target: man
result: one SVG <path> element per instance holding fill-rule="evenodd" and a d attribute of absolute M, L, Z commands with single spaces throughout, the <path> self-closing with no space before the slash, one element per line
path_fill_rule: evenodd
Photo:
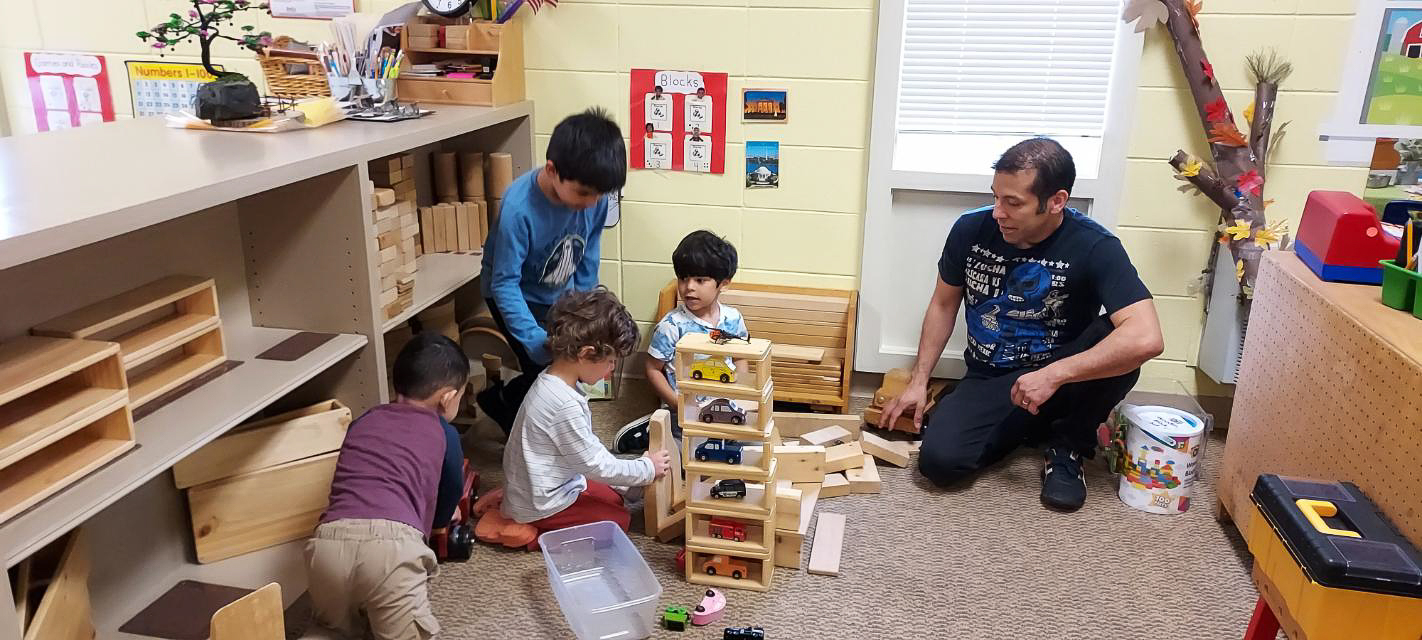
<path fill-rule="evenodd" d="M 885 408 L 881 427 L 911 412 L 916 425 L 922 425 L 929 377 L 950 336 L 961 304 L 966 300 L 968 374 L 935 408 L 923 434 L 919 471 L 940 487 L 951 485 L 1004 458 L 1019 445 L 1035 441 L 1047 444 L 1041 498 L 1048 507 L 1068 511 L 1080 508 L 1087 497 L 1081 462 L 1095 453 L 1097 426 L 1134 385 L 1141 365 L 1164 350 L 1159 321 L 1150 296 L 1117 237 L 1066 204 L 1076 175 L 1071 155 L 1055 141 L 1039 137 L 1013 145 L 994 166 L 993 205 L 966 212 L 951 228 L 939 266 L 939 280 L 924 318 L 916 363 L 907 390 Z"/>

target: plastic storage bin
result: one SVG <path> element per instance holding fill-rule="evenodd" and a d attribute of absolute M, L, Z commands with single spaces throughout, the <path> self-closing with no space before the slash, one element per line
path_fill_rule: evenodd
<path fill-rule="evenodd" d="M 627 536 L 615 523 L 604 521 L 544 533 L 538 537 L 552 589 L 570 626 L 579 640 L 634 640 L 651 636 L 656 628 L 656 611 L 662 589 L 650 568 Z"/>

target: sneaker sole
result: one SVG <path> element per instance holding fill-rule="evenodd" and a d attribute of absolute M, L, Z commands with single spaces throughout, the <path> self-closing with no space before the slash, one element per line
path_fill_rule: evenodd
<path fill-rule="evenodd" d="M 623 438 L 629 432 L 640 429 L 649 429 L 651 418 L 651 414 L 635 419 L 622 427 L 615 433 L 613 440 L 616 453 L 628 453 L 631 451 L 624 451 L 620 445 Z"/>

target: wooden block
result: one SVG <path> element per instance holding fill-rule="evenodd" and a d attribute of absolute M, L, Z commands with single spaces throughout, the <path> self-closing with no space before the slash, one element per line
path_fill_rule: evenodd
<path fill-rule="evenodd" d="M 393 231 L 398 228 L 398 220 L 394 217 L 376 222 L 376 235 Z"/>
<path fill-rule="evenodd" d="M 209 640 L 274 640 L 286 637 L 281 589 L 279 583 L 273 582 L 221 608 L 211 616 Z"/>
<path fill-rule="evenodd" d="M 441 203 L 433 207 L 435 222 L 435 252 L 448 252 L 457 247 L 455 215 L 455 211 L 453 205 Z"/>
<path fill-rule="evenodd" d="M 392 244 L 388 247 L 384 248 L 379 251 L 379 260 L 382 264 L 389 262 L 398 262 L 398 248 Z"/>
<path fill-rule="evenodd" d="M 369 173 L 376 174 L 387 175 L 391 173 L 401 171 L 403 165 L 401 157 L 397 155 L 392 155 L 370 161 L 369 166 Z"/>
<path fill-rule="evenodd" d="M 774 534 L 775 542 L 774 562 L 777 567 L 800 569 L 804 536 L 797 531 L 777 529 Z"/>
<path fill-rule="evenodd" d="M 514 179 L 512 154 L 497 152 L 486 154 L 485 159 L 484 175 L 486 180 L 485 197 L 497 199 L 502 199 L 505 191 Z"/>
<path fill-rule="evenodd" d="M 907 443 L 887 440 L 867 431 L 863 431 L 859 443 L 865 452 L 886 462 L 902 468 L 908 467 L 910 456 L 910 450 Z"/>
<path fill-rule="evenodd" d="M 812 574 L 838 576 L 840 572 L 840 564 L 846 519 L 844 515 L 835 513 L 821 513 L 817 524 L 809 561 L 808 572 Z"/>
<path fill-rule="evenodd" d="M 851 442 L 827 448 L 824 469 L 827 474 L 841 471 L 862 466 L 864 453 L 859 442 Z"/>
<path fill-rule="evenodd" d="M 654 535 L 674 527 L 681 527 L 685 520 L 685 513 L 676 503 L 684 501 L 685 494 L 681 469 L 681 458 L 677 452 L 672 451 L 671 469 L 667 475 L 647 486 L 644 497 L 644 531 L 649 535 Z M 665 449 L 670 450 L 676 446 L 670 430 L 670 413 L 663 409 L 654 412 L 649 425 L 649 450 L 655 451 Z M 502 366 L 498 358 L 485 355 L 485 369 L 497 369 Z"/>
<path fill-rule="evenodd" d="M 187 491 L 198 562 L 207 563 L 310 536 L 328 502 L 331 482 L 339 451 L 195 486 Z"/>
<path fill-rule="evenodd" d="M 395 204 L 395 200 L 396 194 L 394 190 L 390 188 L 377 188 L 374 192 L 374 198 L 376 206 L 382 208 L 390 207 Z"/>
<path fill-rule="evenodd" d="M 415 165 L 415 157 L 413 153 L 405 153 L 398 156 L 400 160 L 402 169 L 413 169 Z"/>
<path fill-rule="evenodd" d="M 848 440 L 852 437 L 849 431 L 838 425 L 833 425 L 805 434 L 800 438 L 810 445 L 827 446 L 836 443 Z"/>
<path fill-rule="evenodd" d="M 457 246 L 459 251 L 470 251 L 473 247 L 470 232 L 470 224 L 471 220 L 469 212 L 469 204 L 462 202 L 455 204 L 456 213 L 457 239 Z"/>
<path fill-rule="evenodd" d="M 432 172 L 437 200 L 441 202 L 455 202 L 460 200 L 457 172 L 457 155 L 453 152 L 437 152 L 432 154 Z"/>
<path fill-rule="evenodd" d="M 411 225 L 402 225 L 397 234 L 398 238 L 403 241 L 412 239 L 419 235 L 419 224 L 413 224 Z"/>
<path fill-rule="evenodd" d="M 278 415 L 242 426 L 202 447 L 177 463 L 172 468 L 175 485 L 180 489 L 339 450 L 352 417 L 350 409 L 336 400 L 327 401 Z"/>
<path fill-rule="evenodd" d="M 850 484 L 844 473 L 830 473 L 825 475 L 819 497 L 823 499 L 843 496 L 850 494 Z"/>
<path fill-rule="evenodd" d="M 377 243 L 379 250 L 384 251 L 385 249 L 394 247 L 398 245 L 400 240 L 400 233 L 396 231 L 385 233 L 377 236 Z"/>
<path fill-rule="evenodd" d="M 398 261 L 390 261 L 388 262 L 380 262 L 377 268 L 378 275 L 383 278 L 390 275 L 398 273 L 401 265 Z"/>
<path fill-rule="evenodd" d="M 373 213 L 373 219 L 375 222 L 379 222 L 400 216 L 399 215 L 399 206 L 383 206 L 376 209 Z"/>
<path fill-rule="evenodd" d="M 852 438 L 857 438 L 861 430 L 862 420 L 861 416 L 846 414 L 831 414 L 780 412 L 774 412 L 773 417 L 779 433 L 784 437 L 801 437 L 805 434 L 833 425 L 841 426 L 850 433 Z"/>
<path fill-rule="evenodd" d="M 399 200 L 396 205 L 397 211 L 402 218 L 401 225 L 412 224 L 414 219 L 417 214 L 417 206 L 413 200 Z M 406 222 L 407 219 L 411 220 L 412 222 Z"/>
<path fill-rule="evenodd" d="M 819 482 L 825 473 L 825 463 L 826 449 L 821 446 L 789 446 L 783 445 L 775 447 L 775 454 L 777 461 L 777 477 L 795 482 Z"/>
<path fill-rule="evenodd" d="M 476 200 L 484 197 L 485 187 L 483 167 L 484 159 L 483 154 L 478 152 L 460 152 L 458 156 L 460 177 L 460 190 L 462 198 L 466 200 Z"/>
<path fill-rule="evenodd" d="M 435 227 L 432 208 L 428 207 L 421 207 L 418 209 L 420 220 L 420 225 L 422 245 L 424 253 L 434 253 L 435 240 L 433 231 Z"/>
<path fill-rule="evenodd" d="M 489 234 L 489 206 L 487 201 L 482 200 L 477 201 L 479 209 L 477 216 L 477 221 L 479 228 L 479 233 L 478 246 L 482 248 L 487 242 Z"/>
<path fill-rule="evenodd" d="M 813 483 L 794 483 L 792 488 L 799 489 L 802 493 L 800 516 L 800 520 L 796 531 L 802 535 L 807 534 L 814 510 L 817 505 L 821 488 L 821 483 L 815 482 Z"/>
<path fill-rule="evenodd" d="M 864 454 L 864 462 L 862 468 L 846 470 L 845 474 L 850 486 L 850 492 L 857 494 L 876 494 L 881 492 L 881 481 L 873 456 L 869 454 Z"/>
<path fill-rule="evenodd" d="M 52 579 L 46 588 L 32 619 L 24 630 L 24 640 L 90 640 L 96 637 L 89 588 L 89 581 L 92 564 L 87 536 L 82 529 L 75 529 L 67 542 Z M 16 591 L 18 600 L 28 600 L 28 592 Z"/>
<path fill-rule="evenodd" d="M 803 492 L 794 488 L 789 480 L 778 480 L 776 486 L 776 518 L 775 529 L 794 529 L 798 527 L 800 508 Z"/>
<path fill-rule="evenodd" d="M 451 204 L 439 205 L 445 207 L 443 217 L 444 222 L 443 231 L 443 235 L 446 252 L 454 252 L 459 250 L 457 214 L 457 209 Z"/>

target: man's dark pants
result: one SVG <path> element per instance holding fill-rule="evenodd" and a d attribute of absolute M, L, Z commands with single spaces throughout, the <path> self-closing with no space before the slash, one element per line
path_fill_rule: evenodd
<path fill-rule="evenodd" d="M 547 365 L 537 363 L 532 359 L 524 345 L 514 338 L 508 330 L 502 313 L 495 301 L 488 297 L 486 301 L 498 328 L 506 338 L 519 363 L 520 375 L 500 387 L 495 385 L 480 394 L 479 403 L 506 434 L 511 430 L 513 421 L 522 402 L 534 382 Z M 541 325 L 545 322 L 549 307 L 529 303 L 530 310 L 537 322 Z"/>
<path fill-rule="evenodd" d="M 1025 368 L 993 376 L 971 370 L 952 392 L 937 403 L 925 427 L 919 457 L 919 472 L 939 486 L 950 486 L 1001 460 L 1022 444 L 1042 443 L 1049 447 L 1066 447 L 1085 458 L 1093 457 L 1097 442 L 1097 427 L 1133 387 L 1139 376 L 1139 369 L 1119 376 L 1062 385 L 1035 415 L 1012 403 L 1011 391 L 1017 379 L 1034 368 Z M 1085 351 L 1102 340 L 1114 328 L 1107 317 L 1101 316 L 1077 338 L 1053 353 L 1053 361 Z"/>

